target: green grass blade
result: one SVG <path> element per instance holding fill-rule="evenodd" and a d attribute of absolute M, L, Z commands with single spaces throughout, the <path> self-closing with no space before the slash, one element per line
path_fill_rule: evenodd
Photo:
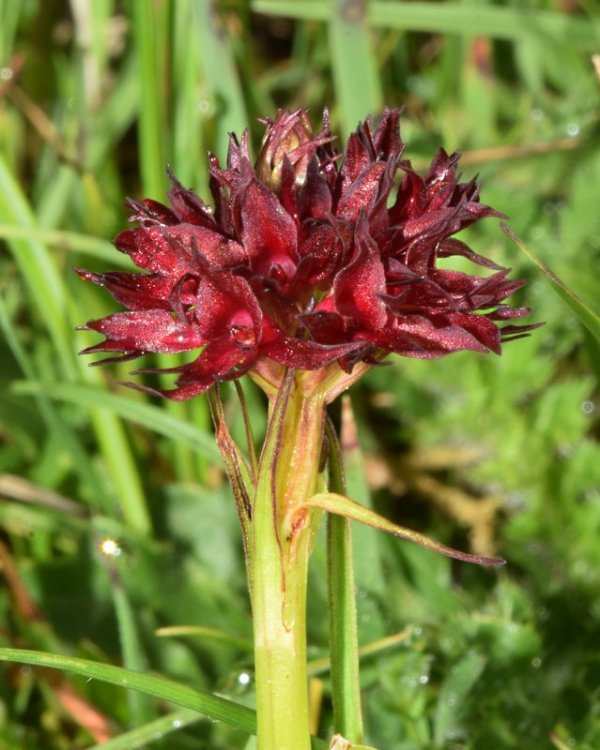
<path fill-rule="evenodd" d="M 175 173 L 182 184 L 194 187 L 201 195 L 205 194 L 208 184 L 206 153 L 202 120 L 210 114 L 210 108 L 206 98 L 205 84 L 200 64 L 201 51 L 195 34 L 190 34 L 190 29 L 194 29 L 195 7 L 197 0 L 178 0 L 173 5 L 173 77 L 177 82 L 173 92 L 173 146 L 170 158 Z"/>
<path fill-rule="evenodd" d="M 376 114 L 381 108 L 382 96 L 380 83 L 366 23 L 366 1 L 349 3 L 345 0 L 333 0 L 334 11 L 329 24 L 329 37 L 334 81 L 340 110 L 340 118 L 347 137 L 357 124 L 369 113 Z"/>
<path fill-rule="evenodd" d="M 591 50 L 598 47 L 599 23 L 591 18 L 578 17 L 565 13 L 524 8 L 517 5 L 501 7 L 477 3 L 476 9 L 472 4 L 451 2 L 387 2 L 377 1 L 369 4 L 370 20 L 374 25 L 413 31 L 452 33 L 471 36 L 482 35 L 497 39 L 514 40 L 533 36 L 543 40 L 548 44 L 553 41 L 562 41 L 567 37 L 572 45 Z"/>
<path fill-rule="evenodd" d="M 353 411 L 351 399 L 346 395 L 342 400 L 341 435 L 342 451 L 348 496 L 359 499 L 362 504 L 370 508 L 372 507 L 371 493 L 366 477 L 363 452 L 360 444 L 358 428 Z M 382 566 L 381 553 L 377 532 L 373 529 L 359 524 L 353 531 L 356 580 L 359 590 L 366 590 L 381 596 L 385 595 L 385 579 Z"/>
<path fill-rule="evenodd" d="M 96 468 L 90 459 L 86 450 L 59 414 L 43 388 L 39 388 L 34 395 L 39 412 L 44 420 L 49 431 L 53 431 L 59 435 L 61 441 L 73 460 L 73 466 L 78 475 L 83 487 L 93 487 L 93 500 L 98 505 L 95 509 L 107 515 L 110 513 L 111 501 L 105 490 L 105 484 L 101 481 Z M 16 333 L 11 323 L 3 302 L 0 297 L 0 328 L 11 351 L 24 375 L 32 381 L 37 379 L 35 369 L 28 354 L 22 346 Z"/>
<path fill-rule="evenodd" d="M 81 253 L 128 270 L 133 270 L 134 266 L 129 256 L 116 250 L 112 244 L 106 240 L 75 232 L 47 229 L 6 224 L 1 224 L 0 229 L 0 239 L 28 240 L 53 247 L 60 251 Z"/>
<path fill-rule="evenodd" d="M 253 734 L 256 728 L 255 713 L 251 709 L 224 698 L 202 691 L 198 691 L 165 678 L 149 674 L 144 674 L 119 667 L 79 658 L 23 649 L 0 648 L 0 661 L 7 661 L 28 664 L 62 670 L 88 678 L 110 683 L 128 689 L 140 691 L 146 694 L 198 712 L 214 721 L 220 721 L 237 729 Z"/>
<path fill-rule="evenodd" d="M 222 643 L 233 649 L 241 650 L 247 653 L 251 652 L 253 648 L 253 644 L 250 640 L 214 629 L 202 626 L 189 626 L 180 625 L 176 626 L 168 626 L 162 627 L 155 631 L 156 637 L 183 637 L 200 638 Z"/>
<path fill-rule="evenodd" d="M 206 82 L 215 104 L 217 130 L 215 134 L 215 150 L 221 159 L 228 149 L 228 132 L 240 133 L 249 124 L 242 89 L 229 43 L 218 12 L 218 5 L 210 0 L 198 0 L 194 3 L 195 13 L 195 30 Z"/>
<path fill-rule="evenodd" d="M 202 432 L 192 425 L 177 418 L 158 407 L 132 398 L 118 395 L 89 386 L 81 385 L 65 385 L 57 383 L 49 383 L 16 381 L 11 390 L 17 394 L 33 394 L 44 391 L 48 397 L 77 405 L 85 409 L 100 408 L 108 412 L 141 425 L 172 440 L 188 446 L 193 450 L 204 455 L 212 461 L 221 461 L 220 454 L 211 435 Z"/>
<path fill-rule="evenodd" d="M 138 123 L 139 145 L 139 158 L 144 194 L 159 201 L 163 199 L 167 186 L 167 182 L 165 170 L 166 152 L 163 134 L 166 129 L 164 119 L 165 108 L 163 100 L 163 77 L 160 68 L 160 61 L 166 59 L 160 52 L 161 33 L 165 23 L 168 3 L 132 2 L 133 30 L 136 43 L 140 100 Z"/>
<path fill-rule="evenodd" d="M 153 675 L 142 674 L 119 667 L 76 657 L 57 655 L 45 652 L 10 648 L 0 648 L 0 661 L 27 664 L 61 670 L 129 689 L 137 690 L 179 706 L 198 712 L 213 721 L 219 721 L 236 729 L 252 734 L 256 733 L 256 715 L 254 710 L 225 698 L 179 684 L 165 678 Z M 312 750 L 327 750 L 328 746 L 326 742 L 317 738 L 312 738 Z"/>
<path fill-rule="evenodd" d="M 111 569 L 111 559 L 107 561 L 108 572 L 111 577 L 112 584 L 111 588 L 117 621 L 123 662 L 126 669 L 138 672 L 147 671 L 148 666 L 139 635 L 134 612 L 131 602 L 116 568 Z M 148 696 L 137 691 L 128 691 L 128 701 L 131 725 L 137 726 L 156 717 L 155 706 Z"/>
<path fill-rule="evenodd" d="M 332 699 L 334 714 L 334 730 L 353 743 L 363 742 L 363 726 L 360 690 L 356 601 L 352 547 L 352 533 L 349 519 L 329 514 L 327 522 L 328 597 L 329 603 Z M 332 491 L 344 494 L 346 490 L 341 446 L 331 422 L 327 426 L 327 435 L 329 447 L 329 486 Z"/>
<path fill-rule="evenodd" d="M 92 746 L 87 750 L 128 750 L 145 747 L 153 741 L 161 739 L 174 732 L 198 722 L 201 718 L 198 712 L 188 709 L 182 709 L 172 712 L 162 717 L 105 742 Z"/>
<path fill-rule="evenodd" d="M 37 241 L 29 239 L 18 240 L 14 239 L 9 245 L 21 274 L 27 285 L 32 299 L 42 309 L 42 315 L 66 376 L 71 379 L 75 376 L 76 370 L 72 348 L 70 343 L 67 304 L 64 286 L 57 269 L 45 247 Z M 4 160 L 0 154 L 0 219 L 26 227 L 34 223 L 32 212 L 23 194 Z"/>
<path fill-rule="evenodd" d="M 596 341 L 600 341 L 600 317 L 583 301 L 579 298 L 577 294 L 560 279 L 506 224 L 502 223 L 501 227 L 519 248 L 534 264 L 544 275 L 554 290 L 563 300 L 580 321 L 596 339 Z"/>
<path fill-rule="evenodd" d="M 472 36 L 480 35 L 497 39 L 515 40 L 533 36 L 550 42 L 568 39 L 570 44 L 582 50 L 597 50 L 600 23 L 592 17 L 579 17 L 564 13 L 506 6 L 500 7 L 478 3 L 475 11 L 473 4 L 448 2 L 387 2 L 380 0 L 372 0 L 368 5 L 368 21 L 373 26 L 407 31 L 434 32 Z M 331 19 L 334 5 L 327 0 L 254 0 L 251 7 L 255 12 L 298 19 L 327 21 Z"/>
<path fill-rule="evenodd" d="M 40 317 L 48 330 L 67 381 L 74 381 L 79 374 L 89 381 L 100 383 L 100 373 L 95 373 L 76 358 L 71 333 L 74 323 L 71 317 L 80 314 L 70 297 L 69 292 L 47 248 L 39 242 L 28 239 L 19 240 L 13 239 L 8 243 L 30 295 L 32 306 L 38 308 Z M 119 421 L 112 415 L 97 409 L 91 409 L 90 414 L 95 433 L 107 464 L 125 519 L 142 534 L 147 534 L 151 526 L 140 482 L 126 436 Z M 0 156 L 0 219 L 24 227 L 35 226 L 33 212 L 19 185 Z"/>

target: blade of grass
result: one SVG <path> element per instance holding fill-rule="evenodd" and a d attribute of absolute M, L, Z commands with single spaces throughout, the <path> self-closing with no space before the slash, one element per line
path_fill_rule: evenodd
<path fill-rule="evenodd" d="M 598 45 L 599 23 L 591 17 L 577 17 L 569 14 L 551 11 L 533 10 L 520 7 L 502 7 L 478 4 L 474 13 L 474 5 L 451 2 L 388 2 L 380 0 L 372 0 L 368 4 L 368 21 L 372 26 L 409 31 L 452 33 L 471 36 L 484 36 L 498 39 L 515 40 L 530 36 L 535 36 L 548 42 L 568 39 L 572 45 L 583 50 L 595 51 Z M 330 21 L 333 13 L 333 4 L 325 0 L 254 0 L 251 5 L 254 12 L 305 20 Z"/>
<path fill-rule="evenodd" d="M 362 121 L 367 113 L 376 113 L 381 109 L 382 94 L 374 56 L 368 35 L 366 20 L 367 0 L 350 3 L 345 0 L 333 0 L 333 14 L 329 24 L 329 37 L 334 81 L 340 109 L 340 120 L 346 129 L 345 136 L 347 137 L 359 121 Z"/>
<path fill-rule="evenodd" d="M 194 29 L 196 0 L 178 0 L 173 5 L 173 79 L 178 82 L 173 91 L 174 100 L 173 109 L 173 138 L 172 161 L 175 174 L 184 185 L 193 185 L 202 196 L 208 187 L 206 158 L 202 118 L 207 117 L 211 109 L 206 99 L 207 92 L 200 64 L 200 51 L 196 36 L 190 33 L 190 29 Z"/>
<path fill-rule="evenodd" d="M 78 252 L 128 270 L 136 268 L 127 254 L 118 252 L 112 244 L 106 240 L 76 232 L 12 225 L 3 223 L 0 227 L 0 238 L 5 239 L 28 240 L 44 244 L 66 252 Z"/>
<path fill-rule="evenodd" d="M 138 67 L 138 81 L 140 94 L 138 124 L 139 162 L 141 171 L 144 194 L 156 200 L 162 200 L 167 188 L 165 168 L 166 158 L 166 145 L 164 140 L 165 126 L 164 115 L 167 110 L 164 89 L 165 80 L 160 65 L 160 60 L 165 60 L 164 49 L 164 40 L 160 36 L 167 33 L 167 13 L 170 3 L 166 2 L 158 3 L 132 2 L 133 30 Z"/>
<path fill-rule="evenodd" d="M 0 648 L 0 661 L 20 663 L 62 670 L 122 687 L 140 691 L 182 707 L 194 710 L 214 721 L 218 721 L 253 735 L 256 730 L 256 714 L 252 709 L 225 698 L 202 691 L 195 690 L 162 677 L 137 673 L 123 668 L 79 658 L 23 649 Z M 327 742 L 317 738 L 312 738 L 312 750 L 327 750 Z"/>
<path fill-rule="evenodd" d="M 129 750 L 136 748 L 145 747 L 154 740 L 159 740 L 170 734 L 200 721 L 202 717 L 195 711 L 188 709 L 181 709 L 172 712 L 162 717 L 105 742 L 92 746 L 87 750 Z"/>
<path fill-rule="evenodd" d="M 83 488 L 93 487 L 92 499 L 96 504 L 96 510 L 109 515 L 113 500 L 105 493 L 105 485 L 98 475 L 97 469 L 89 458 L 87 452 L 68 425 L 57 411 L 42 387 L 34 395 L 40 413 L 50 431 L 56 431 L 73 461 L 73 466 L 80 479 Z M 0 327 L 11 350 L 24 375 L 31 380 L 37 380 L 34 366 L 30 358 L 22 346 L 11 323 L 3 302 L 0 297 Z"/>
<path fill-rule="evenodd" d="M 111 393 L 91 386 L 81 385 L 66 385 L 58 383 L 15 381 L 11 387 L 12 393 L 28 395 L 44 391 L 49 398 L 75 404 L 87 410 L 92 406 L 132 421 L 173 440 L 188 446 L 193 450 L 206 456 L 212 461 L 220 461 L 221 457 L 212 437 L 202 432 L 192 425 L 175 417 L 159 407 L 141 401 Z"/>
<path fill-rule="evenodd" d="M 110 683 L 127 689 L 136 690 L 182 707 L 194 710 L 214 721 L 221 721 L 228 725 L 249 733 L 255 733 L 255 711 L 225 698 L 179 684 L 165 678 L 149 674 L 144 674 L 119 667 L 76 657 L 57 655 L 45 652 L 8 648 L 0 648 L 0 660 L 45 667 L 62 670 L 88 678 Z"/>
<path fill-rule="evenodd" d="M 413 627 L 409 626 L 398 633 L 385 637 L 359 647 L 358 654 L 361 661 L 366 657 L 372 656 L 397 645 L 403 642 L 413 634 Z M 307 663 L 307 672 L 310 677 L 318 676 L 331 670 L 331 660 L 329 655 L 321 658 L 313 659 Z"/>
<path fill-rule="evenodd" d="M 251 652 L 253 648 L 252 641 L 211 628 L 200 626 L 183 626 L 167 626 L 159 628 L 155 631 L 155 635 L 159 637 L 182 637 L 203 638 L 224 643 L 231 648 L 240 649 L 245 652 Z"/>
<path fill-rule="evenodd" d="M 123 662 L 126 669 L 141 672 L 147 671 L 148 666 L 139 635 L 132 604 L 112 559 L 108 557 L 106 564 L 111 581 L 111 589 L 118 627 Z M 128 702 L 131 724 L 137 726 L 156 718 L 156 708 L 148 696 L 137 691 L 128 691 Z"/>
<path fill-rule="evenodd" d="M 132 53 L 124 62 L 115 87 L 108 99 L 95 114 L 90 123 L 90 131 L 86 134 L 85 169 L 92 174 L 101 169 L 113 149 L 133 122 L 138 108 L 139 95 L 135 60 Z M 54 171 L 51 176 L 39 169 L 31 192 L 39 197 L 34 208 L 39 226 L 49 228 L 58 226 L 62 220 L 69 212 L 72 202 L 81 190 L 82 175 L 54 159 Z M 120 199 L 115 200 L 115 196 L 104 194 L 103 198 L 110 203 L 121 203 Z M 52 180 L 52 190 L 47 189 L 48 179 Z"/>
<path fill-rule="evenodd" d="M 32 304 L 37 307 L 41 318 L 48 330 L 67 381 L 75 381 L 78 372 L 89 382 L 101 383 L 101 375 L 88 368 L 75 357 L 70 330 L 75 324 L 68 319 L 71 312 L 75 318 L 81 314 L 71 300 L 68 290 L 47 248 L 39 242 L 27 239 L 15 240 L 7 242 L 29 292 Z M 114 415 L 91 407 L 90 415 L 95 434 L 108 467 L 124 518 L 142 534 L 148 534 L 151 526 L 140 481 L 126 436 L 121 425 Z M 0 219 L 24 227 L 35 226 L 33 212 L 18 184 L 0 156 Z"/>
<path fill-rule="evenodd" d="M 342 400 L 341 425 L 340 436 L 348 496 L 360 499 L 361 504 L 372 509 L 371 493 L 366 479 L 363 453 L 360 445 L 357 425 L 350 397 L 345 395 Z M 354 549 L 354 556 L 356 571 L 356 584 L 360 590 L 366 590 L 382 596 L 385 591 L 384 577 L 378 536 L 375 530 L 360 524 L 353 529 Z"/>
<path fill-rule="evenodd" d="M 8 243 L 21 274 L 29 288 L 32 299 L 38 306 L 43 307 L 42 315 L 59 358 L 64 375 L 71 380 L 77 373 L 69 340 L 67 316 L 67 298 L 62 280 L 49 254 L 41 243 L 30 239 L 14 240 Z M 34 224 L 33 216 L 25 198 L 1 155 L 0 156 L 0 217 L 9 223 L 14 223 L 25 227 Z"/>
<path fill-rule="evenodd" d="M 228 133 L 233 132 L 240 133 L 247 125 L 248 119 L 239 77 L 224 27 L 219 15 L 218 4 L 207 0 L 198 0 L 194 3 L 195 15 L 195 32 L 200 52 L 205 79 L 215 105 L 216 128 L 214 141 L 217 154 L 222 157 L 226 153 L 229 141 Z"/>
<path fill-rule="evenodd" d="M 600 317 L 583 301 L 579 298 L 577 294 L 560 279 L 525 243 L 508 225 L 501 223 L 502 229 L 543 274 L 555 291 L 563 300 L 580 321 L 596 339 L 596 341 L 600 341 Z"/>
<path fill-rule="evenodd" d="M 351 743 L 363 742 L 363 725 L 360 692 L 357 619 L 352 548 L 352 534 L 349 520 L 343 517 L 330 514 L 327 519 L 327 548 L 332 698 L 334 717 L 334 731 L 341 734 Z M 331 491 L 345 495 L 346 487 L 342 460 L 342 450 L 333 425 L 328 420 L 327 435 L 329 447 L 329 485 Z"/>

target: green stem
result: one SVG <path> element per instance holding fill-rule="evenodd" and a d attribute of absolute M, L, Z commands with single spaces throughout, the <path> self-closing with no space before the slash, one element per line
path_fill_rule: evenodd
<path fill-rule="evenodd" d="M 332 697 L 334 717 L 334 729 L 352 744 L 363 742 L 363 727 L 360 692 L 358 638 L 351 528 L 349 520 L 341 516 L 329 515 L 327 521 L 328 595 L 329 601 Z M 329 446 L 330 489 L 341 494 L 346 494 L 346 483 L 343 465 L 342 449 L 333 425 L 328 421 L 327 430 Z"/>
<path fill-rule="evenodd" d="M 291 376 L 280 392 L 273 408 L 259 466 L 252 522 L 254 540 L 250 571 L 253 582 L 253 607 L 257 709 L 257 750 L 310 750 L 310 739 L 306 660 L 306 595 L 308 562 L 316 515 L 312 513 L 297 515 L 296 508 L 315 493 L 323 439 L 324 405 L 321 398 L 308 399 L 295 389 Z"/>

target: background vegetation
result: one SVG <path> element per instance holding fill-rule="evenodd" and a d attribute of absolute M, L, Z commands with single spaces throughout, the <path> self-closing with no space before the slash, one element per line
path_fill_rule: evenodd
<path fill-rule="evenodd" d="M 225 156 L 228 132 L 250 127 L 255 145 L 262 131 L 255 119 L 284 107 L 308 106 L 315 125 L 327 104 L 336 129 L 347 135 L 364 115 L 403 102 L 406 154 L 424 168 L 439 145 L 463 151 L 464 175 L 481 174 L 484 201 L 509 214 L 512 228 L 592 307 L 598 303 L 600 262 L 598 74 L 591 57 L 600 50 L 600 5 L 594 0 L 435 2 L 368 2 L 368 30 L 359 0 L 230 0 L 212 5 L 206 0 L 1 0 L 0 5 L 0 378 L 0 565 L 5 584 L 0 591 L 0 644 L 53 651 L 154 672 L 252 704 L 251 627 L 235 513 L 212 442 L 205 401 L 172 405 L 126 391 L 115 382 L 126 377 L 127 367 L 89 368 L 76 354 L 95 338 L 73 327 L 117 309 L 107 295 L 76 278 L 72 266 L 114 270 L 128 264 L 109 241 L 125 224 L 124 197 L 165 197 L 167 161 L 183 183 L 207 196 L 206 150 Z M 520 297 L 547 326 L 506 347 L 502 358 L 458 354 L 437 362 L 398 360 L 371 373 L 353 393 L 362 452 L 349 457 L 353 493 L 392 517 L 456 546 L 504 556 L 509 564 L 500 573 L 459 564 L 369 531 L 356 530 L 360 639 L 365 648 L 362 670 L 368 741 L 382 750 L 599 748 L 600 740 L 600 461 L 596 381 L 600 370 L 599 346 L 524 254 L 489 220 L 468 238 L 476 248 L 531 280 Z M 225 750 L 246 747 L 247 736 L 133 692 L 56 672 L 12 665 L 0 670 L 0 748 L 39 750 L 142 747 Z M 314 675 L 310 693 L 323 737 L 331 722 L 326 664 L 324 557 L 320 546 L 314 556 L 309 623 Z M 159 636 L 157 627 L 198 625 L 194 634 Z M 121 554 L 112 557 L 106 539 L 117 540 Z M 261 401 L 248 390 L 258 422 Z"/>

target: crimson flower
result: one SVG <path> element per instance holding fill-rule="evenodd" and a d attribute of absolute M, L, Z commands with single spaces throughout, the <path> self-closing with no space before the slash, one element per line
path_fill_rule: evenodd
<path fill-rule="evenodd" d="M 376 364 L 391 352 L 408 357 L 435 358 L 460 350 L 499 353 L 501 341 L 521 336 L 534 326 L 502 324 L 527 313 L 527 308 L 511 308 L 503 301 L 525 282 L 508 280 L 508 270 L 477 254 L 453 235 L 482 218 L 503 215 L 480 203 L 477 182 L 460 182 L 457 172 L 458 155 L 440 149 L 423 177 L 402 156 L 398 109 L 386 110 L 374 130 L 369 119 L 359 125 L 342 154 L 334 146 L 326 112 L 322 130 L 314 136 L 305 109 L 263 120 L 267 131 L 255 166 L 250 162 L 247 133 L 231 137 L 226 169 L 212 155 L 208 158 L 214 211 L 170 174 L 169 207 L 152 200 L 128 201 L 136 227 L 119 233 L 115 241 L 117 249 L 129 255 L 143 273 L 78 271 L 82 277 L 108 289 L 127 309 L 83 326 L 103 334 L 106 340 L 83 351 L 113 354 L 102 362 L 132 359 L 150 352 L 196 352 L 193 360 L 167 371 L 179 374 L 175 388 L 159 393 L 181 401 L 206 391 L 213 383 L 268 369 L 331 370 L 349 374 L 358 363 Z M 485 277 L 438 267 L 437 260 L 457 255 L 493 271 Z"/>

